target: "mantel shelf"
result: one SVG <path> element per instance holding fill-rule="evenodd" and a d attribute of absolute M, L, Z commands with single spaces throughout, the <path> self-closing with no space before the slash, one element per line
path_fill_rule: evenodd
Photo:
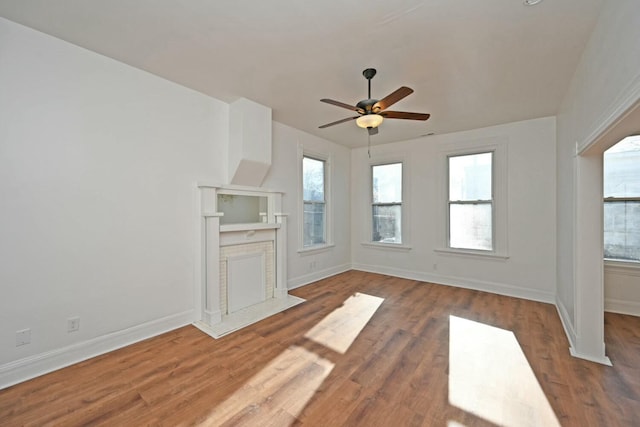
<path fill-rule="evenodd" d="M 256 230 L 277 229 L 281 227 L 281 223 L 244 223 L 242 224 L 226 224 L 220 226 L 220 232 L 250 231 Z"/>

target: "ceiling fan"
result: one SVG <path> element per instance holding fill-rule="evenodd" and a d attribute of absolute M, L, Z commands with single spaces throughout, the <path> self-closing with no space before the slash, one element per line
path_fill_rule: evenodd
<path fill-rule="evenodd" d="M 333 105 L 355 111 L 360 115 L 358 116 L 350 117 L 319 126 L 319 128 L 325 128 L 350 121 L 355 119 L 358 126 L 368 130 L 369 135 L 374 135 L 378 133 L 377 127 L 381 124 L 384 118 L 393 119 L 418 120 L 425 121 L 430 117 L 430 114 L 385 110 L 389 107 L 412 93 L 413 89 L 403 86 L 380 100 L 371 98 L 371 80 L 376 74 L 376 70 L 372 68 L 368 68 L 363 71 L 364 76 L 368 82 L 368 98 L 359 102 L 354 106 L 342 102 L 329 99 L 322 99 L 320 101 Z"/>

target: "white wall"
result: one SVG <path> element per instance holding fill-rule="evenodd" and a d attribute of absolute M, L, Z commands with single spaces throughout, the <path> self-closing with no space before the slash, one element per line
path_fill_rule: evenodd
<path fill-rule="evenodd" d="M 640 98 L 640 4 L 635 0 L 615 0 L 603 2 L 603 8 L 563 102 L 557 121 L 558 220 L 558 305 L 571 342 L 576 354 L 596 360 L 604 360 L 602 316 L 603 304 L 601 242 L 595 242 L 602 225 L 601 219 L 602 187 L 589 185 L 594 175 L 601 174 L 601 167 L 592 157 L 600 157 L 606 146 L 598 146 L 599 142 L 634 105 Z M 583 210 L 593 204 L 593 210 Z"/>
<path fill-rule="evenodd" d="M 228 135 L 228 105 L 147 73 L 0 18 L 0 282 L 0 387 L 80 358 L 193 321 L 197 239 L 196 180 L 224 181 L 225 147 Z M 31 344 L 15 347 L 15 331 L 31 328 Z M 67 334 L 67 317 L 80 316 L 80 331 Z"/>
<path fill-rule="evenodd" d="M 409 173 L 406 184 L 409 188 L 408 207 L 410 236 L 404 236 L 411 249 L 407 251 L 374 248 L 361 244 L 369 238 L 369 229 L 361 220 L 370 214 L 370 162 L 366 148 L 352 150 L 352 259 L 355 268 L 434 282 L 478 289 L 503 294 L 550 302 L 555 298 L 555 123 L 555 118 L 543 118 L 481 129 L 371 147 L 372 160 L 405 157 Z M 444 185 L 441 149 L 460 143 L 470 143 L 479 148 L 497 141 L 506 141 L 508 181 L 507 209 L 508 213 L 508 259 L 492 259 L 439 253 L 433 250 L 443 246 L 438 236 L 445 224 L 437 209 L 444 209 L 443 193 L 439 186 Z"/>
<path fill-rule="evenodd" d="M 283 201 L 283 211 L 288 214 L 288 241 L 287 245 L 288 257 L 288 288 L 294 288 L 311 282 L 350 269 L 350 150 L 344 147 L 277 122 L 273 122 L 273 150 L 272 165 L 262 187 L 284 192 Z M 328 157 L 330 162 L 330 174 L 333 240 L 334 246 L 321 251 L 299 252 L 299 215 L 301 171 L 301 165 L 298 158 L 299 150 L 305 150 Z"/>
<path fill-rule="evenodd" d="M 604 272 L 605 296 L 605 310 L 625 314 L 640 316 L 640 268 L 631 268 L 619 265 L 606 265 Z"/>

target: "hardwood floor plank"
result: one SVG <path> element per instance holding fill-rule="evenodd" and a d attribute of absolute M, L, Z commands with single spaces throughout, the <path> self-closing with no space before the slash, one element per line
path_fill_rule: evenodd
<path fill-rule="evenodd" d="M 215 341 L 191 325 L 0 391 L 0 426 L 78 425 L 341 426 L 391 426 L 486 427 L 509 423 L 503 415 L 520 411 L 518 416 L 535 424 L 537 404 L 552 409 L 561 426 L 640 426 L 640 318 L 605 313 L 606 348 L 613 368 L 570 357 L 569 346 L 554 305 L 364 272 L 351 271 L 291 291 L 307 302 Z M 461 333 L 460 322 L 503 338 L 521 356 L 529 377 L 498 378 L 501 370 L 486 376 L 491 366 L 481 358 L 501 356 L 488 348 L 480 349 L 472 362 L 480 368 L 465 374 L 469 380 L 484 381 L 483 388 L 465 391 L 467 381 L 452 378 L 452 362 L 460 343 L 487 343 L 486 339 L 451 335 Z M 514 381 L 508 387 L 521 384 L 539 385 L 541 395 L 516 393 L 494 399 L 500 381 Z M 479 412 L 454 398 L 460 387 L 472 403 L 492 398 L 493 412 Z"/>

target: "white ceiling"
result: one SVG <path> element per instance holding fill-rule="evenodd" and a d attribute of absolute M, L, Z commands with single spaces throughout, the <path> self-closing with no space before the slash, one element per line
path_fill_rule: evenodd
<path fill-rule="evenodd" d="M 404 84 L 416 92 L 394 105 L 391 110 L 423 112 L 433 115 L 427 122 L 386 120 L 371 143 L 376 144 L 415 138 L 431 132 L 440 134 L 556 114 L 604 0 L 546 0 L 534 7 L 523 6 L 523 0 L 369 0 L 365 1 L 243 0 L 0 0 L 0 16 L 52 35 L 228 102 L 243 96 L 272 108 L 274 120 L 350 147 L 367 145 L 367 132 L 350 122 L 319 130 L 317 126 L 354 115 L 351 111 L 319 102 L 320 98 L 332 98 L 352 105 L 366 97 L 366 81 L 361 73 L 368 66 L 379 70 L 372 82 L 372 97 L 380 99 Z"/>

